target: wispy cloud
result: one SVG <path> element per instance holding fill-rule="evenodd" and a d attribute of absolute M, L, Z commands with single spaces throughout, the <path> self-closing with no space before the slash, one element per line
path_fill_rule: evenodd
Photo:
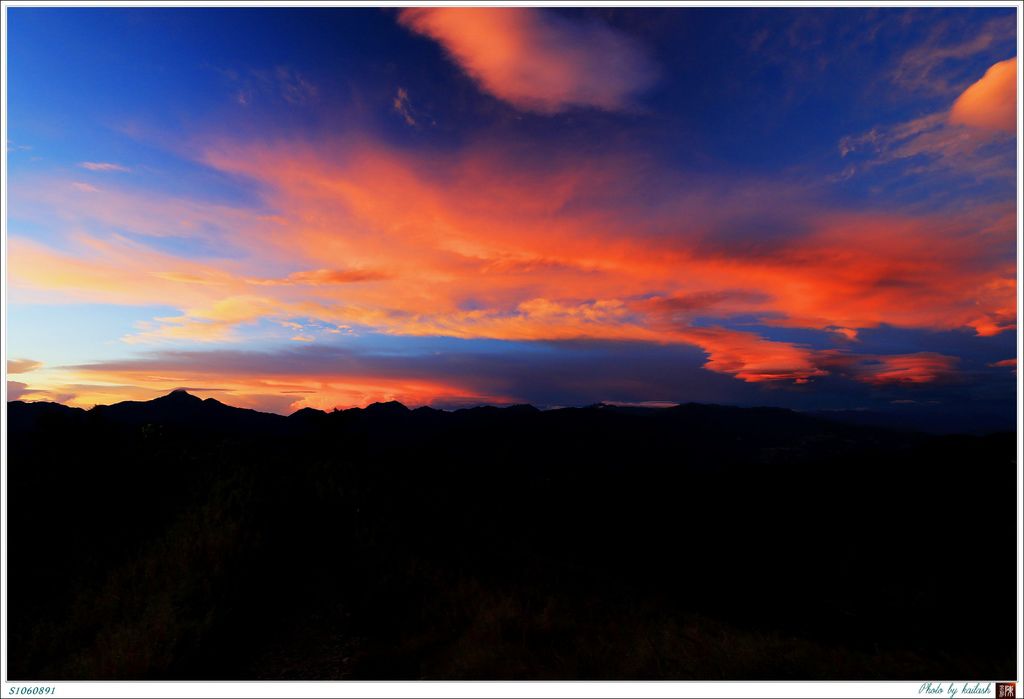
<path fill-rule="evenodd" d="M 275 82 L 279 93 L 284 100 L 292 104 L 298 105 L 309 104 L 318 100 L 320 89 L 304 75 L 292 69 L 286 67 L 278 66 L 273 70 L 273 76 L 270 81 Z M 267 81 L 268 79 L 259 73 L 255 74 L 262 80 Z"/>
<path fill-rule="evenodd" d="M 961 92 L 974 80 L 969 73 L 970 59 L 990 55 L 992 51 L 1012 46 L 1015 34 L 1015 23 L 1012 15 L 1005 15 L 988 21 L 980 29 L 968 28 L 962 24 L 963 17 L 935 23 L 927 36 L 904 53 L 889 74 L 889 78 L 901 91 L 948 97 Z M 908 21 L 914 21 L 914 15 L 908 15 Z"/>
<path fill-rule="evenodd" d="M 101 172 L 130 172 L 131 168 L 116 163 L 106 162 L 99 162 L 85 161 L 78 164 L 79 167 L 90 171 Z"/>
<path fill-rule="evenodd" d="M 432 126 L 436 125 L 436 121 L 427 113 L 420 109 L 414 107 L 410 96 L 406 88 L 399 86 L 396 90 L 394 97 L 392 99 L 392 110 L 401 117 L 406 124 L 411 127 L 418 128 L 425 126 Z"/>
<path fill-rule="evenodd" d="M 311 80 L 306 74 L 288 66 L 280 65 L 269 69 L 260 69 L 254 68 L 242 71 L 231 69 L 215 69 L 229 85 L 234 101 L 242 107 L 248 107 L 259 99 L 276 101 L 280 100 L 296 106 L 310 106 L 316 104 L 320 97 L 320 87 Z"/>
<path fill-rule="evenodd" d="M 387 279 L 388 275 L 383 271 L 366 269 L 319 269 L 315 270 L 306 270 L 292 273 L 282 278 L 268 278 L 264 279 L 252 278 L 246 280 L 248 283 L 261 286 L 283 286 L 294 285 L 319 286 L 345 284 L 370 281 L 377 281 Z"/>
<path fill-rule="evenodd" d="M 1015 178 L 1015 162 L 1010 144 L 1016 131 L 1016 58 L 994 64 L 981 78 L 971 85 L 952 103 L 951 108 L 899 123 L 876 127 L 865 133 L 842 138 L 838 145 L 840 156 L 855 161 L 834 179 L 841 180 L 893 163 L 904 166 L 904 173 L 913 176 L 939 171 L 962 175 L 977 180 L 997 180 L 1009 182 Z"/>
<path fill-rule="evenodd" d="M 1001 133 L 982 130 L 951 122 L 948 113 L 942 112 L 889 126 L 877 127 L 863 134 L 845 137 L 839 143 L 840 154 L 854 162 L 844 172 L 840 180 L 871 171 L 882 165 L 896 164 L 904 166 L 908 175 L 919 175 L 930 172 L 946 172 L 964 175 L 983 180 L 1006 180 L 1013 177 L 1012 155 L 1006 147 L 1007 140 Z"/>
<path fill-rule="evenodd" d="M 398 87 L 395 95 L 392 101 L 392 109 L 401 116 L 407 125 L 414 127 L 418 125 L 417 121 L 414 116 L 411 107 L 408 93 L 404 87 Z"/>

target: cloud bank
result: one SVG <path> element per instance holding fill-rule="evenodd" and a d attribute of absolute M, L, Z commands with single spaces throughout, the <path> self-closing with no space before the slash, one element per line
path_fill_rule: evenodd
<path fill-rule="evenodd" d="M 317 345 L 351 333 L 522 342 L 610 341 L 685 346 L 703 353 L 704 370 L 745 384 L 802 386 L 835 377 L 870 386 L 903 386 L 948 381 L 958 373 L 957 358 L 938 353 L 863 353 L 856 346 L 864 329 L 890 327 L 936 331 L 957 329 L 986 338 L 1016 327 L 1015 218 L 1012 204 L 978 207 L 961 214 L 907 214 L 849 210 L 817 201 L 788 184 L 760 179 L 722 183 L 661 169 L 645 159 L 612 148 L 571 159 L 548 151 L 538 160 L 481 142 L 444 155 L 399 150 L 363 135 L 357 139 L 309 144 L 297 141 L 268 144 L 218 138 L 205 144 L 203 162 L 219 172 L 257 182 L 265 197 L 261 208 L 214 206 L 118 190 L 70 196 L 71 189 L 47 181 L 18 191 L 18 206 L 64 192 L 62 216 L 73 231 L 63 250 L 13 235 L 9 247 L 12 290 L 24 298 L 137 305 L 174 303 L 178 312 L 145 320 L 123 339 L 136 346 L 265 342 Z M 266 395 L 269 390 L 315 391 L 344 405 L 369 398 L 427 402 L 429 395 L 486 402 L 518 398 L 500 386 L 484 387 L 404 377 L 343 374 L 314 381 L 249 377 L 232 385 L 239 395 Z M 166 221 L 203 220 L 203 226 L 183 226 L 178 233 L 201 242 L 212 228 L 224 250 L 246 249 L 246 257 L 189 255 L 158 249 L 159 231 L 150 229 L 153 210 Z M 192 372 L 103 376 L 104 385 L 171 388 L 198 380 Z M 796 330 L 815 333 L 815 345 L 786 336 Z M 143 228 L 138 238 L 102 232 Z M 96 400 L 92 388 L 76 400 Z"/>

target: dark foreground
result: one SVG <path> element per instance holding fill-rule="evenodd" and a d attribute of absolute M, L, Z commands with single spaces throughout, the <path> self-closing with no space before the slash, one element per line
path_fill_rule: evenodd
<path fill-rule="evenodd" d="M 657 411 L 603 407 L 540 412 L 528 407 L 443 412 L 385 404 L 329 414 L 306 410 L 287 418 L 243 411 L 178 393 L 147 403 L 125 403 L 86 412 L 52 404 L 9 403 L 8 480 L 9 679 L 1006 679 L 1015 675 L 1015 435 L 943 437 L 844 425 L 781 410 L 689 405 Z"/>

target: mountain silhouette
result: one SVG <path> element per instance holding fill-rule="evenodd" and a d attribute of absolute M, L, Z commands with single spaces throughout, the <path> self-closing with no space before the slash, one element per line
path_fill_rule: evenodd
<path fill-rule="evenodd" d="M 88 411 L 98 417 L 125 424 L 163 424 L 213 430 L 241 430 L 275 428 L 282 423 L 282 417 L 257 411 L 229 406 L 212 398 L 202 399 L 183 390 L 176 390 L 164 396 L 148 401 L 127 401 L 105 406 L 97 406 Z"/>
<path fill-rule="evenodd" d="M 966 567 L 1015 558 L 1016 434 L 937 435 L 786 410 L 686 403 L 670 407 L 596 405 L 543 410 L 527 405 L 412 410 L 395 401 L 330 412 L 304 408 L 286 417 L 223 404 L 179 390 L 149 401 L 128 401 L 86 410 L 52 403 L 8 402 L 9 673 L 16 679 L 897 679 L 1013 676 L 1016 660 L 1014 626 L 1003 623 L 1015 607 L 1014 575 L 923 574 L 933 562 Z"/>
<path fill-rule="evenodd" d="M 744 407 L 690 403 L 667 407 L 623 406 L 599 403 L 584 407 L 541 410 L 532 405 L 484 406 L 447 411 L 424 406 L 411 410 L 399 401 L 376 402 L 364 407 L 327 412 L 313 408 L 303 408 L 287 417 L 228 405 L 212 398 L 202 399 L 181 388 L 162 396 L 148 401 L 126 401 L 85 410 L 48 402 L 9 401 L 9 428 L 18 430 L 30 427 L 38 420 L 99 418 L 130 425 L 157 424 L 220 431 L 268 430 L 273 434 L 293 433 L 305 426 L 313 427 L 341 421 L 369 423 L 407 418 L 406 424 L 447 422 L 452 423 L 522 419 L 551 412 L 568 421 L 583 419 L 602 420 L 597 414 L 642 417 L 685 424 L 687 429 L 736 432 L 748 439 L 756 434 L 795 435 L 807 432 L 848 433 L 851 426 L 859 436 L 889 432 L 969 433 L 982 434 L 993 431 L 989 426 L 1003 424 L 988 414 L 971 419 L 939 413 L 909 416 L 873 411 L 821 411 L 805 413 L 782 408 L 762 407 Z"/>
<path fill-rule="evenodd" d="M 409 409 L 400 402 L 392 400 L 387 402 L 376 402 L 369 405 L 364 409 L 368 414 L 379 415 L 399 415 L 408 413 Z"/>

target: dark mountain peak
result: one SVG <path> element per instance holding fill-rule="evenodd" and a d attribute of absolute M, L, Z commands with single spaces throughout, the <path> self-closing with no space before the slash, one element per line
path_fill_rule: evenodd
<path fill-rule="evenodd" d="M 329 414 L 319 409 L 309 407 L 304 407 L 292 413 L 287 418 L 300 421 L 307 420 L 318 420 L 325 417 Z"/>
<path fill-rule="evenodd" d="M 409 409 L 405 405 L 400 402 L 392 400 L 387 402 L 376 402 L 371 404 L 365 408 L 365 412 L 372 414 L 391 414 L 389 415 L 409 413 Z"/>
<path fill-rule="evenodd" d="M 191 394 L 185 389 L 176 389 L 165 395 L 152 400 L 152 402 L 158 402 L 170 404 L 195 405 L 203 402 L 202 399 Z"/>
<path fill-rule="evenodd" d="M 20 431 L 33 429 L 41 424 L 48 424 L 52 427 L 55 421 L 61 421 L 72 423 L 82 420 L 86 414 L 86 410 L 53 402 L 34 402 L 12 401 L 7 403 L 8 409 L 8 429 L 12 431 Z"/>
<path fill-rule="evenodd" d="M 538 408 L 530 404 L 515 404 L 504 407 L 504 410 L 509 413 L 522 414 L 532 414 L 542 412 Z"/>
<path fill-rule="evenodd" d="M 139 426 L 149 424 L 171 425 L 183 428 L 192 428 L 209 432 L 228 431 L 226 432 L 278 429 L 286 422 L 283 416 L 227 405 L 212 398 L 202 399 L 183 389 L 177 389 L 163 396 L 147 401 L 125 401 L 109 405 L 96 405 L 89 413 L 95 416 L 122 425 Z"/>

